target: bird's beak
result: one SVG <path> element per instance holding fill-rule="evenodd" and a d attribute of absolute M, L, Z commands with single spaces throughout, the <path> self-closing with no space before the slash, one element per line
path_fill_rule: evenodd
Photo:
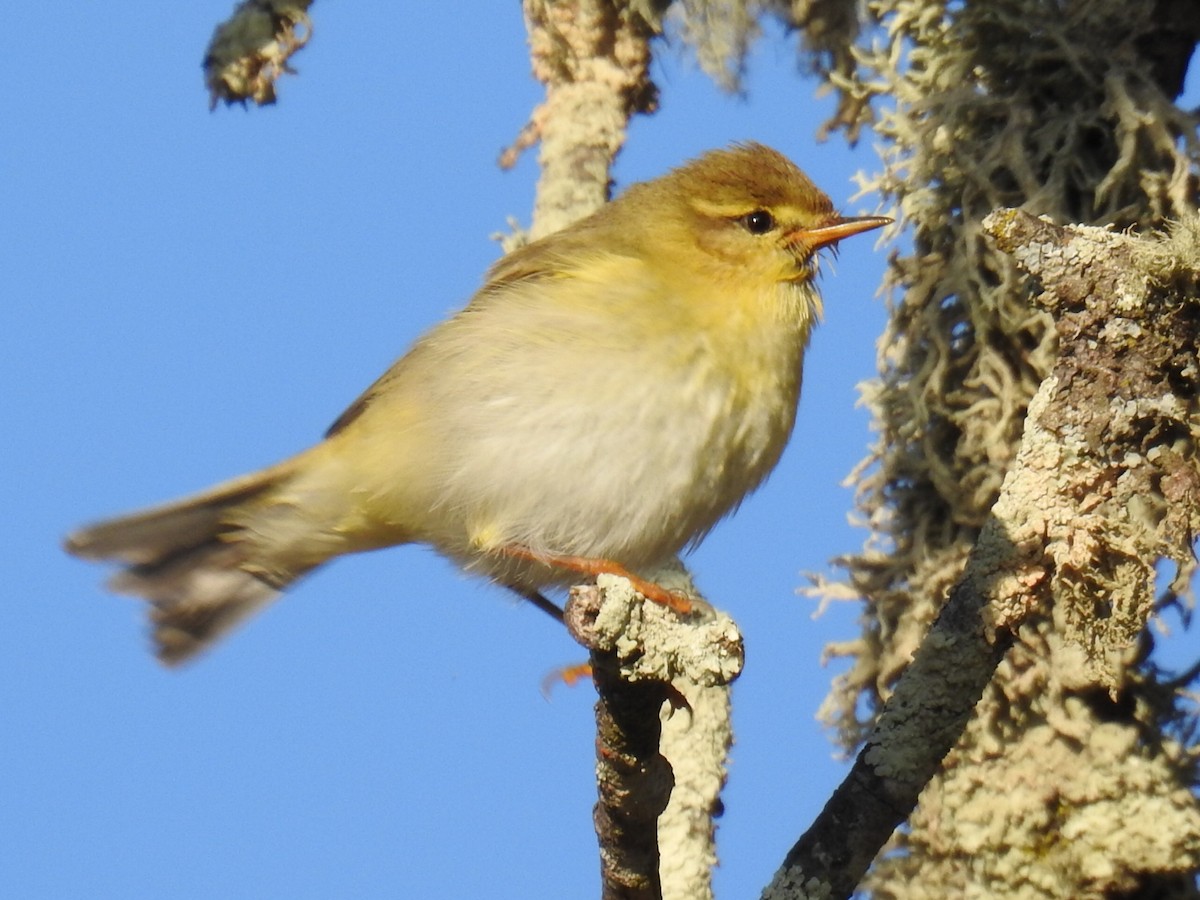
<path fill-rule="evenodd" d="M 788 235 L 790 240 L 801 244 L 813 251 L 825 246 L 836 243 L 841 239 L 890 224 L 893 220 L 889 217 L 877 216 L 851 217 L 834 216 L 824 224 L 815 227 L 797 229 Z"/>

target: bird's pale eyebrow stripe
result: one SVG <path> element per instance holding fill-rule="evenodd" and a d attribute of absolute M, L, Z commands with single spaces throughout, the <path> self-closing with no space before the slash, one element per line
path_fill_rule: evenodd
<path fill-rule="evenodd" d="M 770 211 L 770 204 L 762 203 L 748 203 L 744 201 L 736 204 L 721 204 L 699 199 L 695 199 L 690 202 L 694 209 L 704 215 L 719 218 L 735 219 L 757 210 Z"/>

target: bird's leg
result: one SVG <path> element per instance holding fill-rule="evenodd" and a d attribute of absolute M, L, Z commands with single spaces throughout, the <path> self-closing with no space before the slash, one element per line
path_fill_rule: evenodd
<path fill-rule="evenodd" d="M 601 574 L 610 574 L 627 579 L 638 593 L 650 601 L 666 607 L 683 616 L 692 612 L 692 604 L 682 592 L 670 591 L 655 583 L 642 578 L 631 572 L 619 563 L 608 559 L 555 554 L 537 551 L 520 544 L 508 544 L 497 547 L 493 551 L 515 559 L 540 563 L 544 565 L 568 570 L 594 577 Z M 519 592 L 544 610 L 542 603 L 549 603 L 542 597 L 540 603 L 524 591 Z"/>
<path fill-rule="evenodd" d="M 542 693 L 548 700 L 553 686 L 562 683 L 570 688 L 583 679 L 591 677 L 591 663 L 580 663 L 556 668 L 547 674 L 542 681 Z M 512 585 L 505 585 L 511 590 L 560 623 L 564 624 L 564 612 L 559 606 L 535 589 Z"/>
<path fill-rule="evenodd" d="M 558 605 L 544 596 L 541 592 L 534 589 L 511 585 L 507 585 L 510 589 L 529 602 L 538 609 L 544 612 L 559 623 L 563 623 L 563 611 Z"/>

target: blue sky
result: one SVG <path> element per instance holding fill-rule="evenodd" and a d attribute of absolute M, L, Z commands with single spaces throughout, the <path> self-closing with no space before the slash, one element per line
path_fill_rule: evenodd
<path fill-rule="evenodd" d="M 587 897 L 596 895 L 591 689 L 586 685 L 541 696 L 542 676 L 583 653 L 544 616 L 415 547 L 337 561 L 192 667 L 167 672 L 148 653 L 140 606 L 102 590 L 103 569 L 62 555 L 60 537 L 78 523 L 173 497 L 278 459 L 307 445 L 424 329 L 467 301 L 499 249 L 489 237 L 514 216 L 527 224 L 536 172 L 532 153 L 508 174 L 494 164 L 542 94 L 531 77 L 517 4 L 477 4 L 469 21 L 451 4 L 381 4 L 316 4 L 316 35 L 271 109 L 208 111 L 199 63 L 208 35 L 232 3 L 14 6 L 0 57 L 7 138 L 0 142 L 0 314 L 4 473 L 0 496 L 7 512 L 6 601 L 0 608 L 0 712 L 8 734 L 0 751 L 0 895 L 27 898 Z M 875 293 L 887 254 L 865 237 L 847 243 L 825 276 L 826 320 L 812 343 L 796 437 L 774 478 L 690 558 L 702 589 L 742 625 L 748 664 L 735 692 L 737 739 L 720 833 L 722 895 L 753 896 L 839 779 L 843 768 L 814 716 L 835 669 L 820 666 L 822 644 L 854 638 L 856 607 L 842 604 L 814 622 L 815 602 L 795 596 L 803 573 L 861 546 L 864 534 L 846 525 L 852 492 L 838 485 L 872 440 L 854 385 L 870 376 L 885 309 Z M 615 173 L 620 185 L 651 177 L 710 147 L 753 138 L 793 156 L 846 212 L 874 212 L 874 200 L 851 202 L 854 169 L 873 166 L 872 150 L 812 138 L 830 108 L 796 72 L 792 39 L 771 32 L 751 59 L 746 101 L 720 94 L 679 46 L 658 45 L 662 112 L 635 122 Z"/>

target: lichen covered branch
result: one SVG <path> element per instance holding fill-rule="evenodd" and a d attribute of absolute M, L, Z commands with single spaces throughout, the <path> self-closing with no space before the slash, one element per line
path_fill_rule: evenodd
<path fill-rule="evenodd" d="M 595 211 L 609 199 L 611 165 L 624 141 L 630 116 L 655 109 L 657 92 L 649 76 L 650 42 L 659 27 L 651 5 L 615 0 L 523 0 L 534 76 L 546 86 L 546 98 L 535 110 L 512 148 L 502 153 L 501 162 L 510 166 L 522 150 L 540 142 L 540 175 L 532 223 L 527 240 L 547 235 Z"/>
<path fill-rule="evenodd" d="M 852 769 L 808 831 L 795 844 L 763 896 L 763 900 L 798 900 L 850 897 L 881 848 L 914 807 L 920 793 L 961 734 L 972 711 L 1011 642 L 1010 632 L 997 633 L 985 626 L 984 610 L 992 593 L 975 578 L 966 577 L 954 590 L 913 660 L 901 678 Z M 999 549 L 990 541 L 982 542 L 968 565 L 968 574 Z M 996 532 L 992 540 L 1003 545 L 1003 536 Z"/>
<path fill-rule="evenodd" d="M 876 0 L 869 8 L 879 27 L 859 42 L 853 90 L 878 99 L 873 130 L 882 147 L 884 171 L 862 184 L 895 199 L 915 251 L 894 257 L 887 285 L 893 290 L 888 331 L 879 341 L 879 378 L 862 389 L 879 431 L 879 443 L 854 472 L 859 518 L 871 531 L 863 551 L 838 560 L 848 573 L 844 584 L 817 583 L 817 593 L 862 603 L 862 634 L 828 649 L 853 663 L 837 680 L 822 712 L 850 752 L 858 748 L 958 578 L 1014 464 L 1030 401 L 1058 359 L 1059 332 L 1050 316 L 1029 301 L 1028 277 L 986 237 L 981 219 L 997 207 L 1017 207 L 1061 221 L 1150 230 L 1195 208 L 1200 160 L 1200 117 L 1173 101 L 1200 29 L 1193 4 L 1170 1 L 1133 5 L 1117 0 L 1058 4 L 1035 0 Z M 1145 782 L 1150 771 L 1195 786 L 1198 772 L 1175 766 L 1171 737 L 1194 744 L 1184 729 L 1191 705 L 1174 672 L 1160 668 L 1152 630 L 1107 670 L 1124 674 L 1118 699 L 1091 683 L 1081 684 L 1058 622 L 1049 610 L 1024 626 L 964 736 L 864 886 L 898 900 L 1025 891 L 1078 899 L 1104 884 L 1087 841 L 1047 840 L 1046 835 L 1093 829 L 1105 797 L 1163 789 Z M 1126 821 L 1132 840 L 1116 842 L 1103 867 L 1118 884 L 1135 878 L 1143 816 Z M 1187 620 L 1188 584 L 1196 564 L 1184 558 L 1154 627 Z M 1041 812 L 1015 816 L 998 828 L 996 804 Z M 1162 832 L 1145 837 L 1149 844 L 1170 847 Z"/>
<path fill-rule="evenodd" d="M 1153 571 L 1155 559 L 1189 560 L 1200 526 L 1200 222 L 1191 218 L 1164 240 L 1141 240 L 1095 228 L 1061 228 L 1014 210 L 986 218 L 983 225 L 1020 267 L 1043 283 L 1039 304 L 1053 315 L 1060 346 L 1057 362 L 1034 396 L 1017 456 L 961 577 L 913 661 L 899 680 L 851 773 L 820 817 L 791 853 L 764 897 L 849 896 L 893 829 L 910 814 L 919 793 L 959 734 L 1003 654 L 1021 630 L 1037 620 L 1053 620 L 1054 632 L 1040 635 L 1060 683 L 1046 689 L 1106 692 L 1116 704 L 1138 652 L 1138 641 L 1154 608 Z M 1200 809 L 1183 774 L 1197 765 L 1197 752 L 1163 737 L 1152 750 L 1128 744 L 1116 724 L 1086 748 L 1074 747 L 1068 758 L 1043 753 L 1046 776 L 1021 785 L 978 783 L 975 792 L 982 808 L 964 807 L 963 819 L 1041 821 L 1041 855 L 1094 873 L 1096 894 L 1135 890 L 1148 877 L 1164 885 L 1200 868 Z M 1112 782 L 1108 767 L 1096 766 L 1086 791 L 1059 806 L 1060 822 L 1039 791 L 1059 784 L 1055 765 L 1087 766 L 1086 757 L 1115 753 L 1136 757 L 1125 784 Z M 981 730 L 992 735 L 994 759 L 1021 752 L 1026 738 L 1055 749 L 1055 730 L 1070 728 L 1065 718 L 1004 745 L 1004 722 L 982 723 Z M 1045 896 L 1092 896 L 1088 885 L 1067 882 Z M 1003 865 L 1003 855 L 988 854 L 961 867 Z M 1129 831 L 1138 823 L 1153 830 L 1142 842 Z M 1020 876 L 1007 872 L 1004 883 L 1020 885 Z M 1087 805 L 1086 823 L 1074 807 Z"/>
<path fill-rule="evenodd" d="M 289 63 L 291 56 L 304 47 L 311 37 L 312 25 L 307 12 L 313 0 L 246 0 L 240 3 L 228 19 L 217 27 L 206 51 L 203 64 L 212 109 L 220 102 L 245 104 L 249 99 L 261 106 L 276 102 L 275 81 L 284 73 L 292 73 Z"/>
<path fill-rule="evenodd" d="M 707 755 L 715 772 L 706 777 L 688 774 L 693 793 L 710 784 L 713 795 L 685 797 L 673 817 L 672 859 L 660 868 L 659 820 L 673 794 L 674 778 L 668 756 L 681 746 L 678 734 L 663 747 L 661 714 L 669 716 L 668 730 L 677 729 L 674 720 L 692 716 L 690 696 L 698 696 L 707 706 L 714 690 L 723 690 L 740 672 L 743 659 L 741 637 L 729 618 L 703 608 L 685 621 L 667 609 L 646 602 L 622 579 L 601 575 L 596 586 L 573 588 L 564 613 L 568 629 L 589 651 L 597 693 L 597 776 L 600 796 L 595 812 L 605 898 L 710 897 L 709 868 L 712 852 L 711 811 L 723 780 L 729 728 L 725 717 L 725 738 L 716 737 L 707 727 L 682 730 L 708 742 L 715 752 L 674 761 L 694 766 Z"/>
<path fill-rule="evenodd" d="M 1160 557 L 1188 566 L 1200 524 L 1200 290 L 1200 225 L 1190 217 L 1163 239 L 1141 239 L 1096 228 L 1060 227 L 1016 210 L 990 215 L 983 224 L 1006 252 L 1044 287 L 1036 302 L 1053 314 L 1060 347 L 1057 363 L 1031 404 L 1018 463 L 995 510 L 1020 545 L 1042 549 L 1017 576 L 1022 585 L 1054 600 L 1056 630 L 1067 645 L 1076 645 L 1086 669 L 1079 676 L 1116 694 L 1125 682 L 1130 650 L 1154 610 L 1154 565 Z M 1017 592 L 997 611 L 997 626 L 1020 614 Z M 1009 508 L 1015 496 L 1023 506 Z"/>

